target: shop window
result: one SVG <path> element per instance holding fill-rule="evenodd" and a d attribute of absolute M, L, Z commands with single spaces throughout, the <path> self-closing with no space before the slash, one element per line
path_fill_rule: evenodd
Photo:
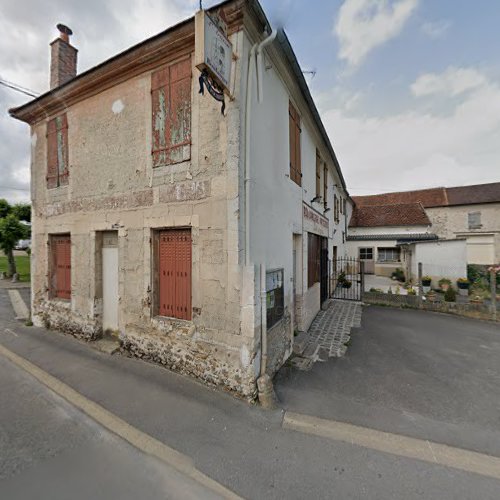
<path fill-rule="evenodd" d="M 267 311 L 267 327 L 270 328 L 280 321 L 284 315 L 284 298 L 283 281 L 284 272 L 282 268 L 277 270 L 267 271 L 266 276 Z"/>

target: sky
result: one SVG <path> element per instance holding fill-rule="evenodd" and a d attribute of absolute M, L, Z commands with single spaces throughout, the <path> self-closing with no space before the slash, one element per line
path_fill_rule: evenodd
<path fill-rule="evenodd" d="M 452 186 L 500 181 L 500 61 L 498 57 L 500 10 L 499 0 L 280 0 L 260 0 L 272 25 L 286 30 L 303 70 L 338 158 L 351 196 L 438 186 Z M 57 36 L 56 23 L 61 22 L 73 28 L 72 42 L 79 50 L 79 73 L 194 14 L 200 4 L 198 0 L 3 0 L 0 12 L 0 78 L 41 93 L 48 90 L 49 44 Z M 28 126 L 9 117 L 8 109 L 30 99 L 0 85 L 0 196 L 14 202 L 29 201 L 30 136 Z M 204 8 L 216 4 L 215 0 L 203 0 Z"/>

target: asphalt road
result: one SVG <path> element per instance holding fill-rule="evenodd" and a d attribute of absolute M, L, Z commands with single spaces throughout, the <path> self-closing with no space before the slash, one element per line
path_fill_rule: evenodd
<path fill-rule="evenodd" d="M 500 481 L 480 475 L 343 442 L 283 429 L 283 411 L 266 412 L 159 367 L 117 355 L 111 357 L 95 351 L 87 344 L 61 334 L 15 323 L 5 291 L 0 290 L 0 344 L 28 360 L 137 428 L 193 459 L 198 469 L 245 498 L 419 499 L 423 498 L 454 499 L 499 499 Z M 2 360 L 0 367 L 0 436 L 10 435 L 9 444 L 0 448 L 0 469 L 7 475 L 0 479 L 0 498 L 166 498 L 165 490 L 178 499 L 189 497 L 190 488 L 175 489 L 184 478 L 174 477 L 152 458 L 139 452 L 99 426 L 31 379 Z M 310 386 L 316 401 L 327 400 L 332 385 L 325 384 L 323 390 L 318 386 Z"/>
<path fill-rule="evenodd" d="M 158 460 L 142 453 L 100 426 L 8 361 L 0 357 L 0 498 L 7 499 L 111 499 L 206 498 L 214 497 L 203 488 Z"/>
<path fill-rule="evenodd" d="M 500 325 L 466 318 L 429 312 L 370 306 L 364 308 L 361 328 L 353 330 L 351 343 L 346 356 L 327 363 L 316 363 L 311 372 L 300 372 L 283 369 L 277 378 L 276 389 L 285 408 L 294 411 L 434 441 L 494 455 L 500 456 Z"/>

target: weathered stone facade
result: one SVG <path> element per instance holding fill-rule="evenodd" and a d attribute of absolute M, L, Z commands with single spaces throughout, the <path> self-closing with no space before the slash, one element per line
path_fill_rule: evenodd
<path fill-rule="evenodd" d="M 250 47 L 263 39 L 261 22 L 267 23 L 257 5 L 243 0 L 234 0 L 223 5 L 233 52 L 230 96 L 226 96 L 225 114 L 208 93 L 201 95 L 194 59 L 194 20 L 189 20 L 149 40 L 13 112 L 14 116 L 31 124 L 33 225 L 32 278 L 32 312 L 34 324 L 50 326 L 91 341 L 102 335 L 105 297 L 104 235 L 113 231 L 117 257 L 117 328 L 123 351 L 218 386 L 247 399 L 254 399 L 261 366 L 261 338 L 262 332 L 259 265 L 283 269 L 283 316 L 269 332 L 267 373 L 273 375 L 291 353 L 296 318 L 294 303 L 302 300 L 305 329 L 319 309 L 319 284 L 309 289 L 301 274 L 307 272 L 307 252 L 301 253 L 297 278 L 304 284 L 292 293 L 292 234 L 304 235 L 300 245 L 307 249 L 307 233 L 316 229 L 302 227 L 302 212 L 306 191 L 295 184 L 278 190 L 298 207 L 292 211 L 284 205 L 274 213 L 274 222 L 288 231 L 277 246 L 258 217 L 264 205 L 250 195 L 245 200 L 245 108 Z M 190 135 L 176 160 L 158 167 L 153 148 L 156 138 L 152 82 L 159 69 L 190 59 Z M 265 69 L 279 85 L 285 112 L 280 114 L 285 140 L 270 144 L 278 151 L 265 159 L 286 172 L 289 168 L 288 135 L 288 94 L 293 95 L 303 116 L 304 150 L 312 158 L 321 147 L 330 187 L 344 183 L 330 145 L 295 80 L 303 77 L 283 51 L 272 52 L 273 64 Z M 158 257 L 153 243 L 160 232 L 171 229 L 190 231 L 190 305 L 187 319 L 181 320 L 158 314 Z M 46 181 L 48 149 L 46 138 L 47 122 L 64 112 L 67 122 L 68 184 L 50 188 Z M 71 236 L 71 300 L 55 298 L 52 285 L 54 256 L 49 242 L 54 235 Z M 270 175 L 269 170 L 260 178 L 256 167 L 266 167 L 256 153 L 267 151 L 267 136 L 265 148 L 255 141 L 248 145 L 254 155 L 252 166 L 255 170 L 251 194 L 256 193 Z M 341 221 L 334 222 L 340 229 L 334 232 L 332 221 L 322 215 L 326 225 L 322 230 L 331 247 L 342 240 Z M 315 183 L 315 162 L 304 161 L 304 183 Z M 252 131 L 269 121 L 258 115 L 251 124 Z M 245 223 L 245 203 L 253 202 L 250 223 Z M 245 248 L 245 231 L 251 226 L 252 248 Z M 286 67 L 287 83 L 277 78 L 279 68 Z M 324 210 L 324 203 L 317 203 L 316 210 Z M 274 249 L 265 256 L 267 244 Z M 282 182 L 291 183 L 284 174 Z M 333 200 L 333 188 L 327 198 Z"/>

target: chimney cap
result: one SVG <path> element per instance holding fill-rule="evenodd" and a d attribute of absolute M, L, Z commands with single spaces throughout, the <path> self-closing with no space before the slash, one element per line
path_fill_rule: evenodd
<path fill-rule="evenodd" d="M 65 35 L 67 36 L 71 36 L 73 33 L 71 29 L 67 26 L 61 23 L 60 23 L 56 26 L 60 33 Z"/>

